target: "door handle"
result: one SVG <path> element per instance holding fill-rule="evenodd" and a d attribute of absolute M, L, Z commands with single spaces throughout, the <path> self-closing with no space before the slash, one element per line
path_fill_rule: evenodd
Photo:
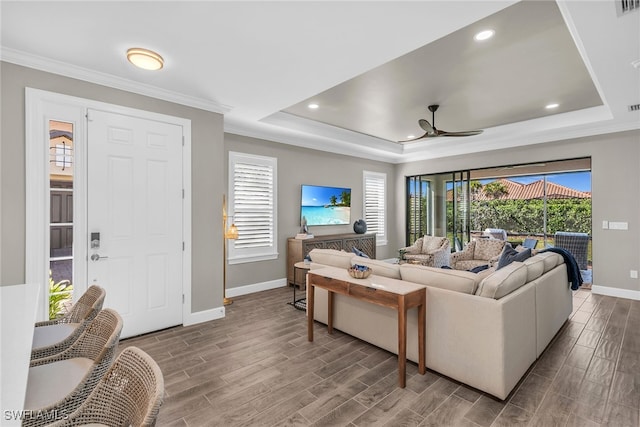
<path fill-rule="evenodd" d="M 101 259 L 105 259 L 109 257 L 107 256 L 100 256 L 99 254 L 95 253 L 91 255 L 90 259 L 93 261 L 97 261 Z"/>

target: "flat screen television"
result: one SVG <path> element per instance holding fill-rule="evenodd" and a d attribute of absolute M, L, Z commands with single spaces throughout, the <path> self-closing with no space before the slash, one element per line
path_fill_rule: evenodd
<path fill-rule="evenodd" d="M 301 222 L 303 217 L 305 218 L 308 226 L 329 225 L 341 225 L 350 224 L 351 194 L 351 189 L 347 188 L 311 185 L 301 185 Z"/>

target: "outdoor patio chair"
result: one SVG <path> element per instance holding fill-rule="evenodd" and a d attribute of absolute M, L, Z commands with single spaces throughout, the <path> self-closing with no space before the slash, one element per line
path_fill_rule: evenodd
<path fill-rule="evenodd" d="M 538 244 L 539 240 L 538 239 L 530 238 L 525 238 L 522 244 L 522 245 L 524 248 L 535 249 Z"/>
<path fill-rule="evenodd" d="M 25 399 L 22 426 L 27 427 L 42 426 L 64 418 L 76 410 L 86 399 L 112 364 L 117 350 L 117 346 L 122 328 L 122 319 L 118 313 L 111 309 L 104 309 L 96 316 L 72 345 L 61 353 L 41 359 L 32 360 L 30 364 Z"/>
<path fill-rule="evenodd" d="M 496 228 L 488 228 L 484 230 L 483 235 L 488 236 L 495 239 L 507 241 L 507 234 L 505 230 L 504 229 Z"/>
<path fill-rule="evenodd" d="M 564 249 L 571 253 L 575 259 L 581 271 L 582 270 L 588 270 L 588 252 L 589 236 L 587 233 L 567 232 L 556 232 L 554 236 L 554 246 L 558 248 Z"/>
<path fill-rule="evenodd" d="M 70 311 L 61 318 L 39 322 L 35 324 L 32 346 L 31 359 L 39 359 L 51 356 L 62 352 L 75 342 L 86 327 L 96 316 L 102 308 L 106 294 L 104 289 L 96 285 L 92 285 L 86 291 L 72 307 Z"/>
<path fill-rule="evenodd" d="M 445 237 L 431 236 L 425 235 L 415 241 L 413 245 L 399 249 L 405 251 L 404 260 L 418 262 L 423 265 L 434 267 L 449 266 L 449 258 L 451 253 L 449 240 Z"/>
<path fill-rule="evenodd" d="M 164 388 L 163 374 L 157 364 L 147 353 L 136 347 L 127 347 L 119 355 L 112 366 L 103 377 L 84 403 L 66 419 L 53 424 L 52 427 L 65 427 L 95 424 L 114 426 L 154 426 L 161 406 L 163 402 Z"/>

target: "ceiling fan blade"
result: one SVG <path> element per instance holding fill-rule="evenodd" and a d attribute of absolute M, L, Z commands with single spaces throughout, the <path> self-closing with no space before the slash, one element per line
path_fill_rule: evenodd
<path fill-rule="evenodd" d="M 435 133 L 435 129 L 427 120 L 423 119 L 419 119 L 419 121 L 418 121 L 421 128 L 427 132 L 427 134 L 433 134 Z"/>
<path fill-rule="evenodd" d="M 439 130 L 437 130 L 438 137 L 439 136 L 444 136 L 459 137 L 472 136 L 481 134 L 484 130 L 463 131 L 455 132 L 451 132 Z"/>
<path fill-rule="evenodd" d="M 403 140 L 397 142 L 399 143 L 405 143 L 412 142 L 425 138 L 429 137 L 429 133 L 428 132 L 423 135 L 419 137 L 414 138 L 407 140 Z"/>

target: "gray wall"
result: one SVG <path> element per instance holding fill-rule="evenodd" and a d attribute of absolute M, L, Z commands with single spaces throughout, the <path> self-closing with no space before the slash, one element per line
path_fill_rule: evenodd
<path fill-rule="evenodd" d="M 259 262 L 249 268 L 244 264 L 230 265 L 227 271 L 227 288 L 286 278 L 286 246 L 287 238 L 296 236 L 300 227 L 300 185 L 306 184 L 351 187 L 352 193 L 351 223 L 362 217 L 363 181 L 363 170 L 386 173 L 388 193 L 396 188 L 395 177 L 395 166 L 391 164 L 340 155 L 231 134 L 225 134 L 225 159 L 229 150 L 278 158 L 278 246 L 279 256 L 277 260 Z M 353 225 L 343 226 L 322 226 L 310 227 L 310 232 L 316 235 L 353 232 Z M 389 239 L 389 245 L 377 247 L 377 258 L 382 259 L 395 256 L 400 245 L 395 238 Z M 393 199 L 389 197 L 387 201 L 387 213 L 388 233 L 392 231 L 397 220 Z M 225 183 L 227 180 L 228 164 L 225 164 Z"/>
<path fill-rule="evenodd" d="M 149 111 L 190 119 L 192 135 L 192 313 L 222 306 L 222 248 L 220 244 L 222 233 L 219 226 L 222 222 L 221 195 L 223 191 L 223 115 L 187 107 L 135 94 L 31 69 L 0 61 L 1 106 L 2 112 L 1 121 L 0 196 L 2 212 L 0 228 L 1 266 L 0 284 L 5 285 L 24 283 L 25 275 L 25 87 L 29 87 Z"/>
<path fill-rule="evenodd" d="M 620 133 L 561 141 L 518 148 L 416 162 L 398 165 L 395 196 L 395 204 L 400 207 L 399 218 L 404 218 L 402 210 L 404 206 L 403 184 L 405 176 L 427 173 L 437 173 L 468 169 L 585 157 L 592 157 L 592 197 L 593 281 L 594 285 L 617 288 L 640 292 L 640 280 L 630 278 L 630 270 L 640 270 L 640 130 Z M 629 222 L 629 229 L 625 231 L 602 229 L 602 220 Z M 404 229 L 404 221 L 397 221 L 395 233 L 400 235 Z"/>

